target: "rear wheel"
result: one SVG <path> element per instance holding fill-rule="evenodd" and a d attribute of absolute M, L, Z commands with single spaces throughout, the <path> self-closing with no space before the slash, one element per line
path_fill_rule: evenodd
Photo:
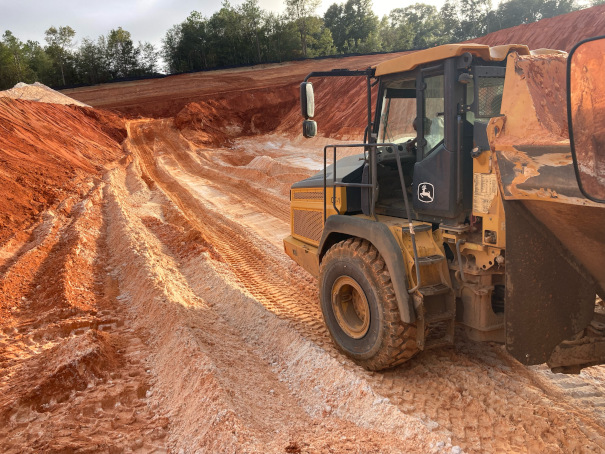
<path fill-rule="evenodd" d="M 362 366 L 370 370 L 379 370 L 395 366 L 408 360 L 419 351 L 416 342 L 416 327 L 412 324 L 406 324 L 401 321 L 390 275 L 383 259 L 375 247 L 365 240 L 350 238 L 331 247 L 322 260 L 319 279 L 321 309 L 330 334 L 338 348 Z"/>

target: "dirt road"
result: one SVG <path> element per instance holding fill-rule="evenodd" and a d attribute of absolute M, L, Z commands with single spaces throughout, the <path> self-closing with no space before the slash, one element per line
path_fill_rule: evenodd
<path fill-rule="evenodd" d="M 288 232 L 289 185 L 321 167 L 321 141 L 300 143 L 282 135 L 240 139 L 227 149 L 201 149 L 185 138 L 170 119 L 130 121 L 124 158 L 108 167 L 102 178 L 94 179 L 61 210 L 48 210 L 20 244 L 8 242 L 1 252 L 4 293 L 11 295 L 10 318 L 0 335 L 0 419 L 1 449 L 10 452 L 416 452 L 601 452 L 605 444 L 605 399 L 603 395 L 604 367 L 589 368 L 579 376 L 556 376 L 542 368 L 524 368 L 510 358 L 499 345 L 475 344 L 459 336 L 455 348 L 428 352 L 394 371 L 370 374 L 335 351 L 321 319 L 315 281 L 284 255 L 280 241 Z"/>
<path fill-rule="evenodd" d="M 398 409 L 469 452 L 509 450 L 533 452 L 582 451 L 598 451 L 604 445 L 602 386 L 596 369 L 591 369 L 594 376 L 566 377 L 553 375 L 541 368 L 529 369 L 520 366 L 507 356 L 500 346 L 478 345 L 463 341 L 458 342 L 456 349 L 432 352 L 395 371 L 370 375 L 336 353 L 323 326 L 317 305 L 316 282 L 286 260 L 279 240 L 289 231 L 283 215 L 288 203 L 284 190 L 292 173 L 298 176 L 305 168 L 292 169 L 290 163 L 298 161 L 302 148 L 276 147 L 268 153 L 263 145 L 267 138 L 246 141 L 233 149 L 198 152 L 187 144 L 166 119 L 150 123 L 130 124 L 134 159 L 140 161 L 141 172 L 154 182 L 154 190 L 159 190 L 178 206 L 185 219 L 184 229 L 191 228 L 201 235 L 203 244 L 213 245 L 206 265 L 219 266 L 222 283 L 210 287 L 219 299 L 215 306 L 222 316 L 237 322 L 240 332 L 254 332 L 252 339 L 260 343 L 265 336 L 268 347 L 281 338 L 255 321 L 265 313 L 275 315 L 315 347 L 336 360 L 342 370 L 367 383 L 373 392 Z M 225 296 L 233 291 L 232 286 L 250 296 L 251 309 L 234 308 Z M 186 277 L 190 272 L 194 290 L 203 295 L 209 288 L 195 285 L 199 280 L 198 266 L 183 265 Z M 319 161 L 318 146 L 304 152 L 307 159 Z M 338 385 L 330 372 L 321 387 Z M 273 359 L 279 364 L 290 364 L 277 350 Z M 238 310 L 244 311 L 241 321 L 233 314 Z M 148 222 L 152 229 L 159 229 L 159 224 Z M 314 363 L 316 358 L 306 358 L 306 362 Z M 328 405 L 334 410 L 338 403 Z M 284 372 L 292 374 L 289 366 Z M 224 275 L 233 277 L 225 281 Z"/>

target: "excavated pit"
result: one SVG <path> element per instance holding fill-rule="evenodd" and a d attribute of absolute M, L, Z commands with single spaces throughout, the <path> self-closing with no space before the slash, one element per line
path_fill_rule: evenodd
<path fill-rule="evenodd" d="M 455 347 L 427 352 L 398 368 L 383 373 L 368 373 L 336 351 L 324 326 L 318 305 L 317 282 L 284 255 L 281 239 L 289 233 L 289 186 L 323 166 L 323 146 L 329 142 L 357 139 L 363 132 L 366 112 L 363 81 L 321 82 L 316 85 L 319 131 L 332 137 L 303 141 L 299 136 L 298 82 L 310 71 L 339 67 L 362 68 L 392 56 L 380 55 L 266 66 L 70 90 L 65 93 L 96 108 L 29 101 L 22 86 L 19 100 L 0 97 L 0 278 L 0 452 L 268 452 L 272 453 L 387 452 L 449 453 L 520 452 L 602 452 L 605 446 L 605 366 L 587 368 L 578 376 L 553 375 L 545 366 L 525 368 L 506 354 L 501 345 L 471 343 L 458 333 Z M 38 86 L 30 97 L 41 95 Z"/>

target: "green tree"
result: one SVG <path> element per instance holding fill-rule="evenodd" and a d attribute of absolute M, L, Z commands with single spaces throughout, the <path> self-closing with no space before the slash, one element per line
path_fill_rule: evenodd
<path fill-rule="evenodd" d="M 169 73 L 175 73 L 185 71 L 182 67 L 184 63 L 182 61 L 179 54 L 179 48 L 182 37 L 182 24 L 178 24 L 171 27 L 166 33 L 162 39 L 161 55 L 165 63 L 165 70 Z"/>
<path fill-rule="evenodd" d="M 8 89 L 11 85 L 11 75 L 8 70 L 11 59 L 10 53 L 3 41 L 0 41 L 0 90 Z"/>
<path fill-rule="evenodd" d="M 326 11 L 324 15 L 324 21 L 325 25 L 331 32 L 334 44 L 334 45 L 341 53 L 348 38 L 347 33 L 347 27 L 344 16 L 344 5 L 333 3 Z"/>
<path fill-rule="evenodd" d="M 23 45 L 23 55 L 29 67 L 33 74 L 32 78 L 45 84 L 52 84 L 53 62 L 49 56 L 38 42 L 30 40 Z"/>
<path fill-rule="evenodd" d="M 280 62 L 298 57 L 299 55 L 299 41 L 298 30 L 294 22 L 289 21 L 287 15 L 282 15 L 268 14 L 265 21 L 266 45 L 266 54 L 269 61 L 278 61 Z"/>
<path fill-rule="evenodd" d="M 107 43 L 106 54 L 110 72 L 113 78 L 121 78 L 131 76 L 137 72 L 139 51 L 134 45 L 130 33 L 120 27 L 117 29 L 112 29 L 107 36 Z"/>
<path fill-rule="evenodd" d="M 490 31 L 488 27 L 488 20 L 489 14 L 492 9 L 492 5 L 491 0 L 459 0 L 459 15 L 460 21 L 459 30 L 456 37 L 457 40 L 462 41 L 485 35 Z"/>
<path fill-rule="evenodd" d="M 232 7 L 228 0 L 224 0 L 221 9 L 210 17 L 208 24 L 210 37 L 212 45 L 212 51 L 215 56 L 215 66 L 237 65 L 245 62 L 245 45 L 240 24 L 241 17 L 236 9 Z"/>
<path fill-rule="evenodd" d="M 309 32 L 313 15 L 321 3 L 321 0 L 286 0 L 286 10 L 290 19 L 296 23 L 299 32 L 302 56 L 307 58 L 307 41 L 309 36 Z"/>
<path fill-rule="evenodd" d="M 258 3 L 258 0 L 245 0 L 239 9 L 239 13 L 241 16 L 241 24 L 243 28 L 243 32 L 248 42 L 253 43 L 255 52 L 255 59 L 258 64 L 262 61 L 261 50 L 261 36 L 264 19 L 264 14 Z"/>
<path fill-rule="evenodd" d="M 494 13 L 494 19 L 497 29 L 507 28 L 526 23 L 531 23 L 546 18 L 568 13 L 579 9 L 574 0 L 510 0 L 505 2 L 500 3 L 497 9 Z"/>
<path fill-rule="evenodd" d="M 376 15 L 373 13 L 371 0 L 349 0 L 343 5 L 333 4 L 329 7 L 324 16 L 324 21 L 327 28 L 329 28 L 332 34 L 335 46 L 339 52 L 356 52 L 363 51 L 367 52 L 379 50 L 378 38 L 378 31 L 379 21 Z"/>
<path fill-rule="evenodd" d="M 390 52 L 391 51 L 407 50 L 413 48 L 413 43 L 415 35 L 415 31 L 412 25 L 405 20 L 404 9 L 398 8 L 391 11 L 388 16 L 384 16 L 380 23 L 379 32 L 382 50 Z"/>
<path fill-rule="evenodd" d="M 213 67 L 258 62 L 262 61 L 263 49 L 266 45 L 264 14 L 257 4 L 257 0 L 247 0 L 244 4 L 237 8 L 232 7 L 228 1 L 224 1 L 220 10 L 215 13 L 208 19 L 198 12 L 193 11 L 184 22 L 169 29 L 162 41 L 162 48 L 161 53 L 170 72 L 178 72 L 203 69 Z"/>
<path fill-rule="evenodd" d="M 35 80 L 35 75 L 29 65 L 27 59 L 27 53 L 24 44 L 16 37 L 8 29 L 2 36 L 0 51 L 0 79 L 4 88 L 9 88 L 19 82 L 25 82 L 30 83 Z"/>
<path fill-rule="evenodd" d="M 307 22 L 307 51 L 308 57 L 314 57 L 332 55 L 335 53 L 335 49 L 333 45 L 333 41 L 330 30 L 325 25 L 322 19 L 318 17 L 311 16 Z"/>
<path fill-rule="evenodd" d="M 80 46 L 75 54 L 76 70 L 78 77 L 78 81 L 82 83 L 95 84 L 108 81 L 110 78 L 110 74 L 108 70 L 107 53 L 107 43 L 105 37 L 101 36 L 96 42 L 89 38 L 82 39 Z"/>
<path fill-rule="evenodd" d="M 379 22 L 377 16 L 372 12 L 372 0 L 347 0 L 344 6 L 344 17 L 346 28 L 347 40 L 352 43 L 352 48 L 357 49 L 367 42 L 370 36 L 374 35 L 377 31 Z"/>
<path fill-rule="evenodd" d="M 409 14 L 410 20 L 416 28 L 416 33 L 413 44 L 415 48 L 422 48 L 440 45 L 449 41 L 442 18 L 435 6 L 419 3 L 409 7 Z"/>
<path fill-rule="evenodd" d="M 142 75 L 151 75 L 157 72 L 159 55 L 155 48 L 151 43 L 147 42 L 139 42 L 137 46 L 138 66 L 138 72 Z"/>
<path fill-rule="evenodd" d="M 457 6 L 448 0 L 446 0 L 439 11 L 439 16 L 442 26 L 442 41 L 445 43 L 451 43 L 456 41 L 460 28 L 460 23 Z"/>
<path fill-rule="evenodd" d="M 49 54 L 53 61 L 59 68 L 61 76 L 61 81 L 62 85 L 66 86 L 66 80 L 65 75 L 67 63 L 71 56 L 71 50 L 74 45 L 73 39 L 76 33 L 70 26 L 61 26 L 58 28 L 52 26 L 45 31 L 45 40 L 48 45 L 46 49 L 47 54 Z"/>
<path fill-rule="evenodd" d="M 188 68 L 193 70 L 196 69 L 203 69 L 208 68 L 211 63 L 209 59 L 211 52 L 211 38 L 209 28 L 208 19 L 199 12 L 193 11 L 182 25 L 182 39 L 179 48 L 181 53 L 189 63 Z"/>

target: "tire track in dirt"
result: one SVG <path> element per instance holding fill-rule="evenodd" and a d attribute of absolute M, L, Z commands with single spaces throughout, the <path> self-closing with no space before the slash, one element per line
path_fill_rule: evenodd
<path fill-rule="evenodd" d="M 0 283 L 1 306 L 4 310 L 2 329 L 0 336 L 0 390 L 7 390 L 16 371 L 22 366 L 22 362 L 36 355 L 40 350 L 37 343 L 32 339 L 31 326 L 31 317 L 28 313 L 23 314 L 24 307 L 30 304 L 26 296 L 31 290 L 34 281 L 39 269 L 48 258 L 48 254 L 59 240 L 63 226 L 53 211 L 42 214 L 43 219 L 31 233 L 27 242 L 17 249 L 12 257 L 8 258 L 3 267 Z M 52 347 L 55 343 L 48 341 L 47 346 Z"/>
<path fill-rule="evenodd" d="M 139 134 L 145 142 L 156 142 L 157 135 L 165 139 L 162 142 L 163 154 L 171 157 L 184 169 L 191 174 L 202 178 L 221 190 L 244 199 L 244 195 L 247 203 L 256 207 L 258 211 L 269 212 L 273 216 L 285 222 L 289 222 L 289 210 L 284 207 L 283 200 L 266 189 L 283 184 L 261 172 L 236 166 L 226 169 L 213 163 L 205 154 L 212 155 L 212 151 L 201 151 L 197 154 L 194 147 L 174 128 L 174 119 L 163 119 L 154 121 L 148 124 L 139 125 Z"/>
<path fill-rule="evenodd" d="M 15 250 L 5 261 L 0 270 L 1 279 L 0 284 L 0 308 L 2 312 L 10 314 L 6 319 L 10 320 L 14 318 L 12 312 L 18 310 L 19 304 L 23 300 L 34 279 L 38 269 L 47 257 L 49 252 L 58 240 L 61 226 L 57 221 L 55 213 L 48 211 L 42 215 L 42 220 L 31 233 L 27 241 Z M 5 323 L 3 329 L 6 335 L 16 332 L 16 328 Z"/>
<path fill-rule="evenodd" d="M 150 330 L 153 354 L 150 360 L 159 385 L 153 390 L 162 404 L 162 409 L 171 422 L 171 450 L 222 452 L 283 452 L 286 447 L 295 452 L 306 446 L 310 452 L 323 452 L 356 450 L 356 440 L 364 444 L 366 452 L 402 452 L 405 438 L 422 434 L 422 439 L 405 452 L 438 452 L 427 445 L 436 445 L 438 438 L 428 432 L 424 425 L 403 415 L 391 405 L 372 405 L 372 395 L 354 400 L 366 402 L 383 419 L 381 424 L 351 422 L 349 413 L 331 417 L 321 412 L 326 406 L 323 400 L 293 394 L 292 385 L 278 377 L 273 361 L 259 355 L 249 330 L 243 329 L 232 320 L 226 321 L 215 308 L 215 304 L 242 307 L 248 297 L 219 278 L 206 262 L 210 256 L 181 246 L 189 233 L 179 226 L 162 220 L 166 212 L 174 209 L 158 187 L 151 189 L 136 180 L 138 163 L 133 161 L 122 176 L 122 171 L 112 171 L 109 177 L 108 199 L 109 247 L 116 272 L 120 277 L 121 301 L 127 302 L 138 326 Z M 217 289 L 231 289 L 228 295 L 223 294 L 211 304 L 193 291 L 190 280 L 196 280 L 199 286 L 216 285 Z M 293 329 L 282 327 L 284 343 L 292 342 Z M 240 312 L 241 319 L 256 325 L 246 312 Z M 271 333 L 264 333 L 265 341 L 275 342 Z M 192 272 L 187 279 L 183 274 L 184 267 Z M 173 212 L 168 218 L 177 220 Z"/>
<path fill-rule="evenodd" d="M 513 360 L 498 353 L 500 347 L 478 346 L 472 342 L 461 340 L 456 343 L 457 350 L 442 350 L 427 352 L 398 369 L 376 374 L 369 374 L 341 358 L 343 364 L 370 380 L 375 389 L 410 415 L 436 421 L 438 426 L 452 432 L 452 443 L 460 445 L 469 452 L 512 450 L 520 452 L 593 452 L 605 444 L 603 427 L 593 421 L 591 412 L 577 410 L 565 399 L 549 395 L 531 379 L 515 370 Z M 334 356 L 334 349 L 326 334 L 318 307 L 314 281 L 280 259 L 282 254 L 246 231 L 245 227 L 229 219 L 227 206 L 223 213 L 212 210 L 212 206 L 189 193 L 161 164 L 163 155 L 170 147 L 159 140 L 149 143 L 138 133 L 136 125 L 131 124 L 132 149 L 141 160 L 142 167 L 184 214 L 189 222 L 203 234 L 205 241 L 213 245 L 234 274 L 239 284 L 273 313 L 292 322 L 300 332 Z"/>
<path fill-rule="evenodd" d="M 56 212 L 45 212 L 43 223 L 35 230 L 30 242 L 26 244 L 7 262 L 10 266 L 7 272 L 23 277 L 18 286 L 10 289 L 12 295 L 25 295 L 13 313 L 15 330 L 0 338 L 0 362 L 3 371 L 0 381 L 0 451 L 10 453 L 37 452 L 121 452 L 126 449 L 165 452 L 162 440 L 167 422 L 158 418 L 146 407 L 146 392 L 150 386 L 143 362 L 146 355 L 143 342 L 124 322 L 123 316 L 116 309 L 114 284 L 105 271 L 102 183 L 90 183 L 82 201 L 76 195 L 72 203 L 64 205 Z M 30 273 L 18 272 L 30 268 Z"/>
<path fill-rule="evenodd" d="M 161 157 L 170 146 L 157 143 L 157 134 L 151 143 L 147 142 L 145 135 L 138 134 L 136 129 L 139 125 L 129 124 L 132 150 L 141 161 L 142 171 L 151 177 L 179 208 L 194 227 L 201 232 L 206 242 L 212 244 L 216 250 L 220 251 L 221 259 L 229 265 L 241 286 L 277 314 L 284 312 L 300 323 L 305 335 L 326 348 L 331 348 L 327 331 L 321 322 L 321 314 L 317 304 L 314 280 L 277 253 L 267 255 L 267 250 L 277 249 L 262 238 L 250 238 L 250 234 L 245 227 L 228 219 L 220 213 L 211 211 L 211 206 L 196 198 L 189 192 L 183 189 L 179 181 L 166 172 L 155 160 L 155 152 Z M 301 308 L 301 299 L 304 303 L 305 309 Z M 312 315 L 307 314 L 310 309 Z"/>

